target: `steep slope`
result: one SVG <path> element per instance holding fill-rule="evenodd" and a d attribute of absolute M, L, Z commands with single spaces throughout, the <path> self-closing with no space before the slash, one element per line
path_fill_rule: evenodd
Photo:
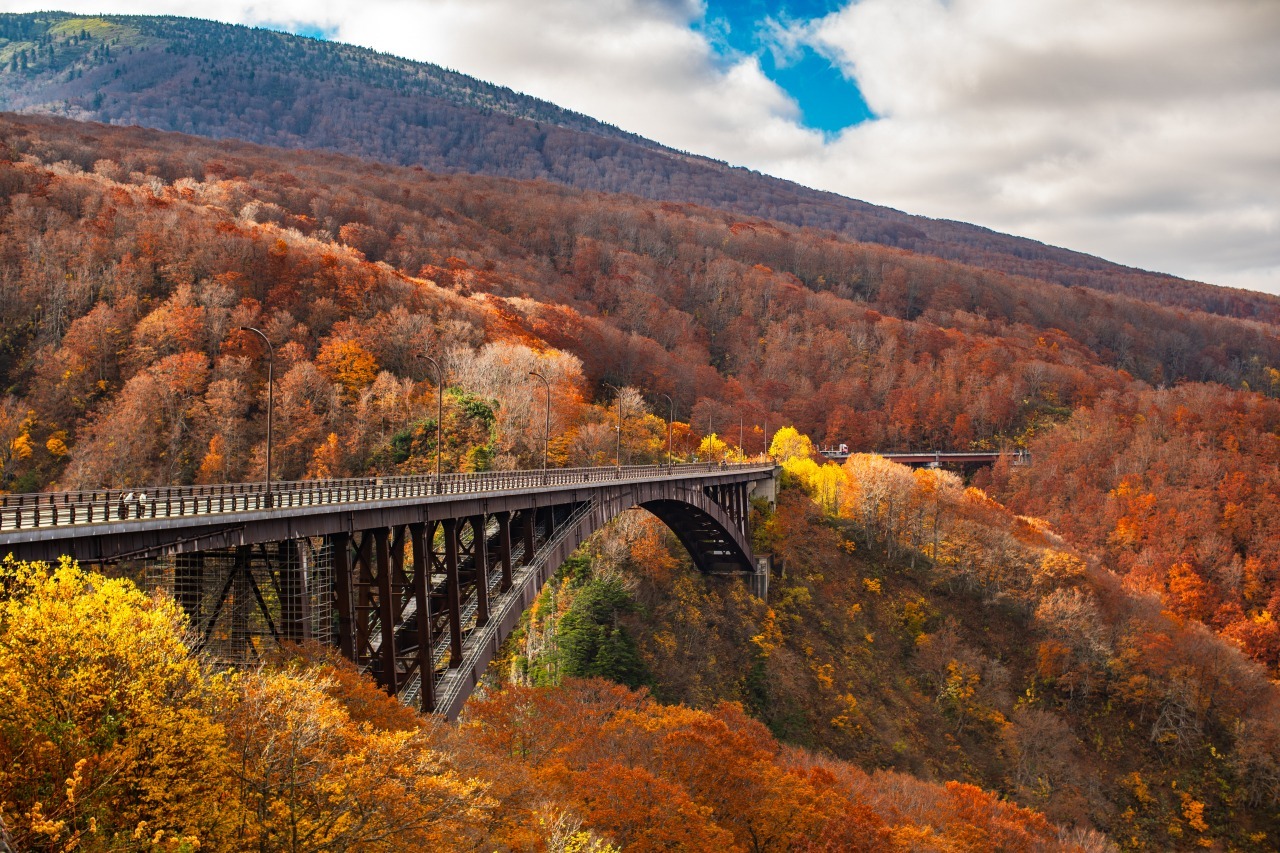
<path fill-rule="evenodd" d="M 600 463 L 613 459 L 612 398 L 602 383 L 626 387 L 623 456 L 638 461 L 665 458 L 665 393 L 676 403 L 675 452 L 692 456 L 713 431 L 755 453 L 779 424 L 792 423 L 821 440 L 866 449 L 1027 446 L 1043 461 L 1006 492 L 1007 471 L 994 482 L 1019 510 L 1048 517 L 1119 571 L 1139 567 L 1143 590 L 1165 591 L 1174 610 L 1208 622 L 1275 667 L 1275 628 L 1266 621 L 1280 584 L 1271 544 L 1280 534 L 1273 477 L 1276 406 L 1280 344 L 1275 327 L 1000 274 L 716 211 L 495 178 L 437 175 L 345 158 L 30 116 L 0 121 L 0 487 L 10 490 L 241 480 L 261 470 L 265 436 L 263 363 L 238 326 L 260 324 L 277 348 L 277 477 L 421 471 L 434 454 L 435 392 L 418 352 L 434 352 L 448 371 L 445 462 L 450 469 L 539 464 L 541 398 L 529 393 L 527 371 L 539 368 L 554 379 L 552 464 Z M 1151 394 L 1177 401 L 1168 416 L 1134 404 Z M 1157 386 L 1185 382 L 1175 397 Z M 1122 520 L 1124 537 L 1104 540 Z"/>
<path fill-rule="evenodd" d="M 77 438 L 88 423 L 106 430 L 104 408 L 134 376 L 168 356 L 196 352 L 211 362 L 245 349 L 226 335 L 231 315 L 277 324 L 277 345 L 296 344 L 292 361 L 330 360 L 356 344 L 368 355 L 365 371 L 344 373 L 351 404 L 382 369 L 400 381 L 425 376 L 412 353 L 424 346 L 465 349 L 481 340 L 526 339 L 575 353 L 592 398 L 601 381 L 643 384 L 650 401 L 671 393 L 685 421 L 751 427 L 790 422 L 823 439 L 868 448 L 992 445 L 1022 439 L 1101 395 L 1127 389 L 1136 376 L 1152 384 L 1187 379 L 1266 387 L 1271 365 L 1280 364 L 1280 339 L 1269 325 L 1173 310 L 1129 299 L 1020 279 L 759 221 L 742 222 L 720 212 L 590 194 L 539 184 L 391 169 L 333 155 L 304 154 L 141 131 L 31 118 L 1 124 L 12 162 L 5 164 L 4 303 L 0 329 L 5 385 L 28 397 L 42 421 Z M 443 336 L 445 318 L 417 319 L 429 301 L 448 299 L 450 315 L 485 330 Z M 153 479 L 190 478 L 193 461 Z M 301 476 L 308 448 L 280 474 Z M 510 452 L 525 453 L 529 439 L 508 437 Z"/>
<path fill-rule="evenodd" d="M 446 171 L 549 180 L 580 188 L 629 193 L 653 199 L 697 203 L 799 226 L 827 229 L 848 237 L 1041 280 L 1129 294 L 1144 299 L 1238 317 L 1280 320 L 1280 300 L 1270 296 L 1199 285 L 962 223 L 927 219 L 837 196 L 673 150 L 556 106 L 429 65 L 397 59 L 362 49 L 272 32 L 187 19 L 118 16 L 79 18 L 63 13 L 0 16 L 0 109 L 46 113 L 290 147 L 325 148 L 388 162 Z"/>
<path fill-rule="evenodd" d="M 1196 584 L 1164 561 L 1188 557 L 1166 529 L 1183 523 L 1164 504 L 1192 503 L 1197 524 L 1222 524 L 1241 562 L 1272 560 L 1277 520 L 1228 508 L 1258 499 L 1247 478 L 1275 463 L 1279 350 L 1276 327 L 1046 283 L 715 210 L 492 177 L 443 176 L 343 157 L 40 117 L 0 119 L 0 472 L 4 489 L 238 480 L 262 469 L 266 374 L 258 345 L 235 329 L 259 325 L 276 346 L 277 477 L 423 470 L 433 456 L 436 394 L 417 353 L 441 355 L 447 371 L 445 464 L 452 469 L 536 464 L 542 408 L 526 373 L 537 368 L 553 379 L 553 465 L 611 459 L 613 402 L 600 383 L 624 385 L 623 453 L 637 461 L 664 457 L 664 392 L 678 401 L 677 455 L 716 446 L 708 420 L 752 452 L 785 421 L 830 439 L 871 447 L 1027 444 L 1044 449 L 1045 478 L 995 471 L 992 481 L 1028 505 L 1048 493 L 1108 495 L 1130 520 L 1094 567 L 1046 530 L 950 480 L 857 463 L 830 480 L 815 468 L 797 470 L 817 500 L 789 491 L 760 542 L 787 566 L 768 611 L 739 592 L 702 588 L 655 545 L 641 549 L 640 602 L 661 618 L 632 623 L 640 658 L 663 697 L 704 705 L 740 698 L 785 739 L 822 746 L 866 765 L 979 782 L 1070 823 L 1103 827 L 1129 846 L 1159 849 L 1197 844 L 1273 849 L 1280 768 L 1273 688 L 1262 670 L 1195 621 L 1205 613 L 1172 609 L 1115 581 L 1107 566 Z M 573 774 L 590 773 L 590 744 L 564 743 Z M 804 756 L 785 766 L 856 779 L 858 775 Z M 731 713 L 690 723 L 755 732 Z M 1256 612 L 1276 591 L 1244 587 L 1242 605 Z M 1115 426 L 1087 442 L 1072 442 L 1092 417 Z M 560 698 L 515 694 L 519 702 L 556 712 Z M 710 659 L 699 673 L 677 666 L 691 649 Z M 1098 543 L 1065 523 L 1062 529 L 1090 549 Z M 1275 587 L 1276 576 L 1258 570 L 1250 582 Z M 489 707 L 500 729 L 512 704 Z M 623 694 L 657 720 L 668 713 Z M 1151 478 L 1110 484 L 1112 473 Z"/>
<path fill-rule="evenodd" d="M 866 773 L 850 765 L 783 747 L 759 724 L 731 705 L 704 712 L 668 706 L 599 680 L 548 690 L 510 690 L 473 704 L 463 727 L 441 725 L 402 705 L 331 652 L 297 647 L 234 679 L 213 673 L 190 647 L 182 610 L 172 599 L 147 594 L 129 582 L 80 571 L 70 562 L 54 567 L 0 562 L 0 678 L 6 689 L 0 740 L 0 834 L 7 849 L 35 853 L 148 849 L 233 851 L 295 849 L 399 853 L 406 850 L 584 853 L 678 850 L 754 853 L 776 850 L 870 853 L 1025 851 L 1092 853 L 1102 849 L 1097 834 L 1066 838 L 1042 816 L 966 784 L 931 784 L 900 774 Z"/>
<path fill-rule="evenodd" d="M 1098 828 L 1125 849 L 1273 849 L 1280 833 L 1274 809 L 1280 802 L 1280 693 L 1259 666 L 1194 622 L 1183 620 L 1097 565 L 1090 567 L 1041 522 L 1017 516 L 952 475 L 854 457 L 841 471 L 793 458 L 775 513 L 757 506 L 757 548 L 781 565 L 766 606 L 734 581 L 700 575 L 657 521 L 637 513 L 596 538 L 540 597 L 508 659 L 508 681 L 552 685 L 562 676 L 589 673 L 649 686 L 662 700 L 710 709 L 727 700 L 741 702 L 780 738 L 872 769 L 887 769 L 931 780 L 956 779 L 996 791 L 1066 827 Z"/>

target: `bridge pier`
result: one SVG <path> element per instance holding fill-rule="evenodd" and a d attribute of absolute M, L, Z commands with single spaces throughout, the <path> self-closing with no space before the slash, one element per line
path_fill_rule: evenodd
<path fill-rule="evenodd" d="M 416 665 L 420 683 L 420 699 L 422 711 L 429 713 L 435 710 L 435 680 L 434 647 L 432 625 L 433 616 L 430 604 L 430 576 L 433 559 L 426 538 L 426 524 L 418 522 L 410 525 L 410 534 L 413 557 L 413 577 L 414 593 L 417 603 L 416 626 Z"/>
<path fill-rule="evenodd" d="M 379 528 L 369 532 L 374 536 L 374 545 L 376 557 L 376 603 L 371 607 L 369 616 L 378 615 L 379 645 L 377 650 L 379 682 L 389 692 L 394 693 L 396 689 L 395 629 L 396 618 L 393 595 L 391 551 L 387 528 Z M 402 545 L 403 539 L 394 537 Z M 374 638 L 370 629 L 369 640 Z"/>
<path fill-rule="evenodd" d="M 461 665 L 462 655 L 460 580 L 459 572 L 458 523 L 456 519 L 445 519 L 443 523 L 445 546 L 446 589 L 450 628 L 450 651 L 449 668 L 455 668 Z"/>
<path fill-rule="evenodd" d="M 333 644 L 337 646 L 343 656 L 349 660 L 355 660 L 355 651 L 353 635 L 352 583 L 350 554 L 351 542 L 350 534 L 344 531 L 338 531 L 328 536 L 334 568 L 334 582 L 335 608 L 337 612 L 337 622 L 334 633 Z"/>
<path fill-rule="evenodd" d="M 487 526 L 484 515 L 473 515 L 468 518 L 468 523 L 472 531 L 472 539 L 468 553 L 474 576 L 474 587 L 477 604 L 476 625 L 483 626 L 489 622 L 489 600 L 488 547 Z"/>
<path fill-rule="evenodd" d="M 203 597 L 204 573 L 204 554 L 200 552 L 175 555 L 174 564 L 173 594 L 192 625 L 199 625 L 200 611 Z"/>
<path fill-rule="evenodd" d="M 282 638 L 291 642 L 300 642 L 310 637 L 308 614 L 308 584 L 307 569 L 296 540 L 287 539 L 278 543 L 276 550 L 276 573 L 279 579 Z"/>
<path fill-rule="evenodd" d="M 502 575 L 502 579 L 499 592 L 504 593 L 512 587 L 512 549 L 510 525 L 511 512 L 507 511 L 496 513 L 498 528 L 498 556 L 499 564 Z"/>

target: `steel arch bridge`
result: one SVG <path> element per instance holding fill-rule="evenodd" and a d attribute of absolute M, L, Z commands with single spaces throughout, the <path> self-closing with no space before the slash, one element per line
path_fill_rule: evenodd
<path fill-rule="evenodd" d="M 643 507 L 668 525 L 702 573 L 743 575 L 762 598 L 767 593 L 768 569 L 750 550 L 750 497 L 773 499 L 775 467 L 766 461 L 724 465 L 633 466 L 273 483 L 269 492 L 263 483 L 0 496 L 0 553 L 48 561 L 67 554 L 84 563 L 142 565 L 146 584 L 165 587 L 187 612 L 196 646 L 232 663 L 253 664 L 275 642 L 313 639 L 332 644 L 392 693 L 428 711 L 455 718 L 500 646 L 551 575 L 586 538 L 627 508 Z"/>

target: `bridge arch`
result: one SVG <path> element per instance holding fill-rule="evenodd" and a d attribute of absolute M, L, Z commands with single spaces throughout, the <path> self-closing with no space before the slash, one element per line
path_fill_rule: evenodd
<path fill-rule="evenodd" d="M 695 487 L 674 490 L 674 494 L 648 498 L 629 489 L 602 503 L 600 512 L 586 514 L 571 531 L 566 531 L 566 552 L 550 570 L 552 574 L 577 547 L 623 512 L 633 508 L 641 508 L 655 516 L 675 535 L 691 558 L 696 568 L 704 574 L 747 573 L 755 571 L 755 562 L 749 539 L 746 498 L 743 494 L 740 508 L 732 509 L 723 506 L 703 489 Z"/>
<path fill-rule="evenodd" d="M 527 575 L 522 574 L 505 598 L 494 603 L 492 622 L 474 627 L 462 647 L 462 665 L 448 668 L 433 686 L 429 704 L 411 689 L 400 697 L 410 702 L 421 701 L 435 712 L 454 720 L 503 642 L 519 624 L 519 620 L 554 573 L 583 542 L 623 512 L 633 508 L 644 508 L 664 523 L 684 546 L 699 571 L 710 575 L 741 574 L 754 582 L 757 568 L 750 544 L 748 525 L 749 483 L 743 482 L 726 489 L 668 482 L 654 485 L 638 483 L 597 496 L 578 508 L 548 539 Z"/>

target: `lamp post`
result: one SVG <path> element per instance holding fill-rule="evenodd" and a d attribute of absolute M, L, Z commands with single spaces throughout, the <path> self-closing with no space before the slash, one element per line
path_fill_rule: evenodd
<path fill-rule="evenodd" d="M 542 464 L 543 476 L 544 485 L 547 481 L 549 436 L 551 405 L 551 391 L 548 379 L 541 373 L 534 371 L 530 371 L 528 375 L 539 378 L 543 383 L 546 391 L 546 403 L 544 437 L 544 448 Z"/>
<path fill-rule="evenodd" d="M 617 402 L 617 436 L 615 462 L 615 466 L 620 472 L 621 462 L 622 415 L 622 404 L 621 389 L 609 383 L 603 383 L 605 386 L 614 390 Z"/>
<path fill-rule="evenodd" d="M 435 470 L 436 491 L 439 491 L 441 472 L 443 395 L 444 391 L 442 371 L 437 361 L 428 355 L 419 353 L 416 357 L 429 363 L 434 370 L 437 387 L 437 432 Z"/>
<path fill-rule="evenodd" d="M 673 398 L 665 393 L 660 395 L 666 398 L 669 403 L 669 416 L 667 422 L 667 463 L 669 468 L 673 465 L 672 452 L 672 433 L 675 408 Z"/>
<path fill-rule="evenodd" d="M 266 335 L 260 330 L 253 327 L 241 326 L 239 330 L 253 333 L 260 337 L 266 345 L 269 357 L 268 364 L 268 396 L 267 419 L 267 442 L 265 476 L 265 500 L 267 508 L 272 508 L 273 500 L 271 488 L 272 466 L 273 420 L 273 399 L 274 349 Z"/>

